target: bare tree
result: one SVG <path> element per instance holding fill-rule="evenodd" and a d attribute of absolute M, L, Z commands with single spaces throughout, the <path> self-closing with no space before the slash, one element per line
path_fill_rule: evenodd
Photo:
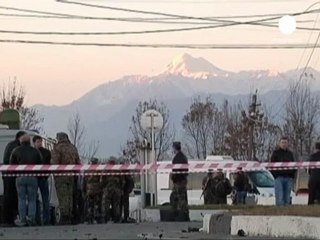
<path fill-rule="evenodd" d="M 310 84 L 307 78 L 305 80 L 294 83 L 290 85 L 290 93 L 289 98 L 286 104 L 285 113 L 285 118 L 284 131 L 287 136 L 289 136 L 293 146 L 293 150 L 297 158 L 298 157 L 312 153 L 311 152 L 312 144 L 316 139 L 318 131 L 318 127 L 320 114 L 320 103 L 319 96 L 316 96 L 311 93 Z"/>
<path fill-rule="evenodd" d="M 139 142 L 143 139 L 147 139 L 151 143 L 151 133 L 143 129 L 141 125 L 141 115 L 146 111 L 152 109 L 156 110 L 162 114 L 163 120 L 163 128 L 157 133 L 155 133 L 155 143 L 156 161 L 162 161 L 167 157 L 168 151 L 170 148 L 175 135 L 173 127 L 170 122 L 170 113 L 168 109 L 164 103 L 158 103 L 156 99 L 147 101 L 141 102 L 137 105 L 136 111 L 132 118 L 132 123 L 130 129 L 132 136 L 130 141 L 135 143 Z"/>
<path fill-rule="evenodd" d="M 77 147 L 77 149 L 82 149 L 84 142 L 85 132 L 85 128 L 81 120 L 80 115 L 77 111 L 69 120 L 68 125 L 68 129 L 71 143 Z"/>
<path fill-rule="evenodd" d="M 94 140 L 92 141 L 88 141 L 86 134 L 86 129 L 81 120 L 80 114 L 77 112 L 69 119 L 68 126 L 68 130 L 70 138 L 71 143 L 76 146 L 77 150 L 78 149 L 81 156 L 84 160 L 88 161 L 96 155 L 98 151 L 100 146 L 99 142 Z"/>
<path fill-rule="evenodd" d="M 14 109 L 19 111 L 21 116 L 21 129 L 27 129 L 42 130 L 41 124 L 43 123 L 44 119 L 41 117 L 36 109 L 25 106 L 25 98 L 26 94 L 22 86 L 18 85 L 16 81 L 13 81 L 3 85 L 1 92 L 0 91 L 1 107 L 3 109 Z"/>
<path fill-rule="evenodd" d="M 183 117 L 182 121 L 182 125 L 187 141 L 186 145 L 188 149 L 189 154 L 193 157 L 197 157 L 199 159 L 205 159 L 207 155 L 211 151 L 212 147 L 212 139 L 211 130 L 214 123 L 215 116 L 216 112 L 216 108 L 214 103 L 208 97 L 204 102 L 199 98 L 194 99 L 194 100 L 186 114 Z"/>
<path fill-rule="evenodd" d="M 130 141 L 129 139 L 125 145 L 126 146 L 121 147 L 121 152 L 122 158 L 125 162 L 130 163 L 140 163 L 140 150 L 139 152 L 140 145 L 139 147 L 140 143 L 138 141 L 130 139 Z"/>

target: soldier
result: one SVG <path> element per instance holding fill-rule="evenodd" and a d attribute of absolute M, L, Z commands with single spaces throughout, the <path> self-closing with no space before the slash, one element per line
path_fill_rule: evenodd
<path fill-rule="evenodd" d="M 174 211 L 175 211 L 176 221 L 189 221 L 188 199 L 187 196 L 187 179 L 188 173 L 182 173 L 184 174 L 178 173 L 180 174 L 173 174 L 171 175 L 171 179 L 173 183 L 173 188 L 172 192 L 170 196 L 170 203 Z M 180 142 L 174 142 L 173 145 L 175 156 L 172 162 L 174 164 L 187 164 L 188 162 L 187 157 L 183 154 L 181 150 L 181 146 Z M 173 169 L 172 172 L 179 171 L 183 171 L 187 172 L 189 170 L 187 169 L 179 169 L 177 170 Z"/>
<path fill-rule="evenodd" d="M 86 193 L 87 213 L 87 222 L 91 224 L 94 223 L 101 223 L 102 219 L 101 218 L 101 204 L 102 194 L 101 181 L 101 177 L 99 176 L 88 176 L 87 179 L 86 183 L 86 187 L 87 195 Z M 98 164 L 98 159 L 94 157 L 91 161 L 91 164 Z"/>
<path fill-rule="evenodd" d="M 213 204 L 227 204 L 227 195 L 229 195 L 232 191 L 232 187 L 229 180 L 226 178 L 225 177 L 223 172 L 222 169 L 218 169 L 217 173 L 216 174 L 213 179 L 214 191 L 214 199 Z"/>
<path fill-rule="evenodd" d="M 102 184 L 103 186 L 102 208 L 102 213 L 105 223 L 106 223 L 112 218 L 115 223 L 119 223 L 120 221 L 121 216 L 120 209 L 120 203 L 123 192 L 123 181 L 121 177 L 121 176 L 112 175 L 108 175 L 103 178 Z M 110 160 L 108 164 L 114 165 L 115 161 Z"/>
<path fill-rule="evenodd" d="M 213 170 L 211 169 L 210 168 L 206 177 L 205 176 L 202 182 L 202 189 L 203 191 L 201 196 L 201 198 L 203 194 L 204 199 L 204 203 L 205 205 L 209 205 L 214 203 L 214 193 L 213 176 Z"/>
<path fill-rule="evenodd" d="M 121 199 L 121 202 L 120 211 L 122 215 L 122 209 L 123 211 L 124 216 L 123 219 L 123 223 L 127 223 L 130 222 L 129 215 L 129 196 L 132 191 L 133 191 L 134 185 L 134 180 L 132 176 L 130 175 L 125 175 L 123 178 L 124 181 L 123 192 Z"/>
<path fill-rule="evenodd" d="M 55 181 L 59 203 L 61 214 L 61 223 L 63 224 L 67 223 L 68 224 L 72 222 L 73 218 L 73 200 L 74 186 L 76 183 L 74 177 L 60 176 L 55 178 Z M 57 133 L 57 139 L 58 143 L 54 147 L 52 153 L 52 164 L 80 164 L 80 160 L 77 148 L 72 144 L 70 142 L 66 133 Z"/>
<path fill-rule="evenodd" d="M 248 177 L 243 171 L 241 167 L 240 167 L 236 169 L 238 170 L 237 171 L 235 175 L 234 188 L 236 192 L 235 195 L 235 204 L 246 204 L 246 200 L 247 194 L 250 189 L 249 181 Z"/>

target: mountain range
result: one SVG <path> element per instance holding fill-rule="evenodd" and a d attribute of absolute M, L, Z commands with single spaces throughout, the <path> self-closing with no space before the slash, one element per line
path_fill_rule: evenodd
<path fill-rule="evenodd" d="M 193 98 L 199 96 L 209 96 L 219 105 L 227 98 L 230 102 L 248 101 L 248 95 L 258 89 L 260 99 L 265 105 L 274 106 L 273 111 L 277 111 L 286 99 L 290 82 L 302 73 L 310 76 L 312 86 L 314 90 L 320 90 L 320 81 L 315 81 L 320 78 L 320 72 L 309 67 L 305 72 L 301 69 L 288 71 L 283 73 L 266 70 L 243 71 L 237 72 L 226 71 L 215 66 L 204 58 L 195 58 L 188 54 L 182 54 L 173 59 L 164 70 L 154 76 L 134 75 L 126 76 L 117 80 L 107 82 L 95 88 L 71 103 L 63 106 L 52 106 L 38 105 L 34 106 L 45 119 L 44 130 L 50 136 L 54 136 L 57 131 L 66 131 L 68 121 L 75 113 L 79 113 L 87 132 L 87 142 L 94 140 L 100 141 L 98 156 L 103 157 L 120 154 L 120 145 L 125 143 L 129 135 L 129 127 L 138 102 L 153 99 L 164 102 L 170 111 L 171 122 L 179 132 L 180 130 L 181 120 L 191 103 Z"/>

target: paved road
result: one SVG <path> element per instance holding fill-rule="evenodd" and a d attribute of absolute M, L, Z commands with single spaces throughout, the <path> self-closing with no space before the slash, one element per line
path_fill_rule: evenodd
<path fill-rule="evenodd" d="M 259 238 L 243 238 L 227 236 L 214 236 L 199 232 L 186 232 L 189 227 L 194 228 L 201 228 L 203 223 L 142 223 L 140 224 L 117 224 L 95 225 L 60 226 L 40 227 L 12 228 L 0 228 L 0 239 L 30 239 L 34 240 L 41 239 L 59 239 L 82 240 L 117 239 L 135 239 L 139 240 L 144 239 L 160 239 L 160 234 L 162 234 L 162 240 L 187 239 L 193 239 L 197 240 L 204 239 L 220 239 L 224 240 L 231 239 L 257 239 Z M 269 239 L 265 237 L 260 239 Z M 268 238 L 273 239 L 275 238 Z"/>

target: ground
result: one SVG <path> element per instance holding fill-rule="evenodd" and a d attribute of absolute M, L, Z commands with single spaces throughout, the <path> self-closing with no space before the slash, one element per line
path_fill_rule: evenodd
<path fill-rule="evenodd" d="M 0 239 L 30 239 L 34 240 L 41 239 L 63 239 L 78 240 L 83 239 L 83 240 L 116 239 L 160 239 L 160 234 L 162 234 L 162 239 L 172 240 L 177 239 L 219 239 L 223 240 L 232 239 L 259 239 L 257 238 L 243 237 L 219 236 L 209 235 L 205 233 L 197 232 L 188 232 L 188 228 L 202 228 L 202 222 L 184 223 L 165 223 L 151 223 L 129 224 L 117 224 L 95 225 L 60 226 L 38 227 L 14 228 L 0 228 Z M 263 237 L 262 239 L 275 239 L 273 238 L 267 238 Z"/>

